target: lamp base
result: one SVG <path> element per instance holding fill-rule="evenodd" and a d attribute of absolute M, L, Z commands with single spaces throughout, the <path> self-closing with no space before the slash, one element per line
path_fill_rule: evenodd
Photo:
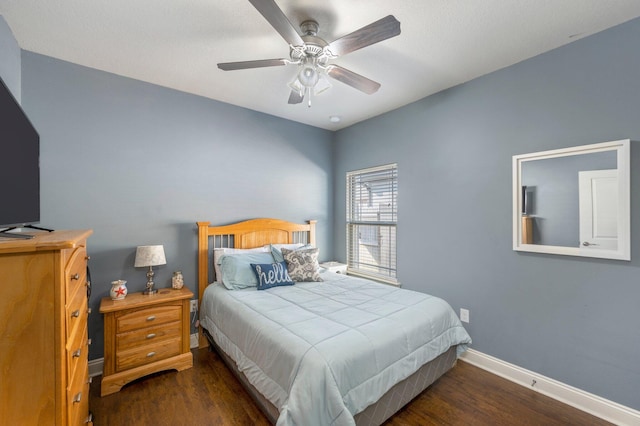
<path fill-rule="evenodd" d="M 148 290 L 144 290 L 143 293 L 145 295 L 152 295 L 157 293 L 157 290 L 155 289 L 146 289 Z"/>

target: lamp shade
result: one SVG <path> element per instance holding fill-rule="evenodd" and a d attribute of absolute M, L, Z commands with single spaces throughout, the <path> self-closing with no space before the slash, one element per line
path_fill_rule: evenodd
<path fill-rule="evenodd" d="M 136 252 L 134 267 L 146 267 L 153 266 L 162 265 L 166 264 L 166 260 L 163 245 L 149 245 L 145 246 L 138 246 Z"/>

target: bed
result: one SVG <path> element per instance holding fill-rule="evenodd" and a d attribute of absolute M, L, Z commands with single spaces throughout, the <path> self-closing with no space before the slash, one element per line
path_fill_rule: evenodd
<path fill-rule="evenodd" d="M 245 268 L 245 262 L 277 255 L 273 247 L 315 247 L 315 221 L 299 224 L 276 219 L 254 219 L 229 225 L 211 226 L 209 222 L 198 222 L 198 259 L 201 347 L 210 344 L 220 355 L 272 423 L 280 425 L 380 425 L 451 368 L 471 340 L 450 306 L 444 300 L 428 295 L 320 269 L 314 272 L 322 281 L 297 282 L 293 285 L 275 286 L 261 292 L 254 286 L 228 286 L 228 269 L 222 272 L 224 285 L 214 272 L 214 266 L 232 262 Z"/>

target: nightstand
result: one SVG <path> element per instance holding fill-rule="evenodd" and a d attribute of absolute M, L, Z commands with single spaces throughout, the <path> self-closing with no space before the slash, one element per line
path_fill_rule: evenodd
<path fill-rule="evenodd" d="M 346 274 L 347 272 L 347 265 L 345 264 L 333 261 L 322 263 L 319 265 L 329 271 L 341 274 Z"/>
<path fill-rule="evenodd" d="M 194 296 L 191 291 L 184 287 L 180 289 L 160 288 L 155 295 L 145 295 L 141 293 L 129 293 L 124 300 L 113 300 L 108 297 L 101 299 L 100 312 L 104 314 L 104 368 L 101 386 L 101 396 L 108 395 L 119 391 L 125 384 L 149 374 L 170 369 L 183 370 L 193 367 L 193 358 L 190 349 L 189 331 L 190 299 Z"/>

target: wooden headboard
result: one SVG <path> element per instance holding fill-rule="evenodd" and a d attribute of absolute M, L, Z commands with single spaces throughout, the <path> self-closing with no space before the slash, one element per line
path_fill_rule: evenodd
<path fill-rule="evenodd" d="M 277 219 L 259 218 L 222 226 L 211 226 L 209 222 L 197 222 L 198 228 L 198 297 L 201 301 L 204 290 L 210 282 L 209 266 L 213 266 L 212 253 L 213 248 L 227 247 L 238 248 L 252 248 L 259 247 L 269 244 L 285 244 L 301 242 L 315 245 L 315 230 L 316 220 L 310 220 L 304 225 Z"/>

